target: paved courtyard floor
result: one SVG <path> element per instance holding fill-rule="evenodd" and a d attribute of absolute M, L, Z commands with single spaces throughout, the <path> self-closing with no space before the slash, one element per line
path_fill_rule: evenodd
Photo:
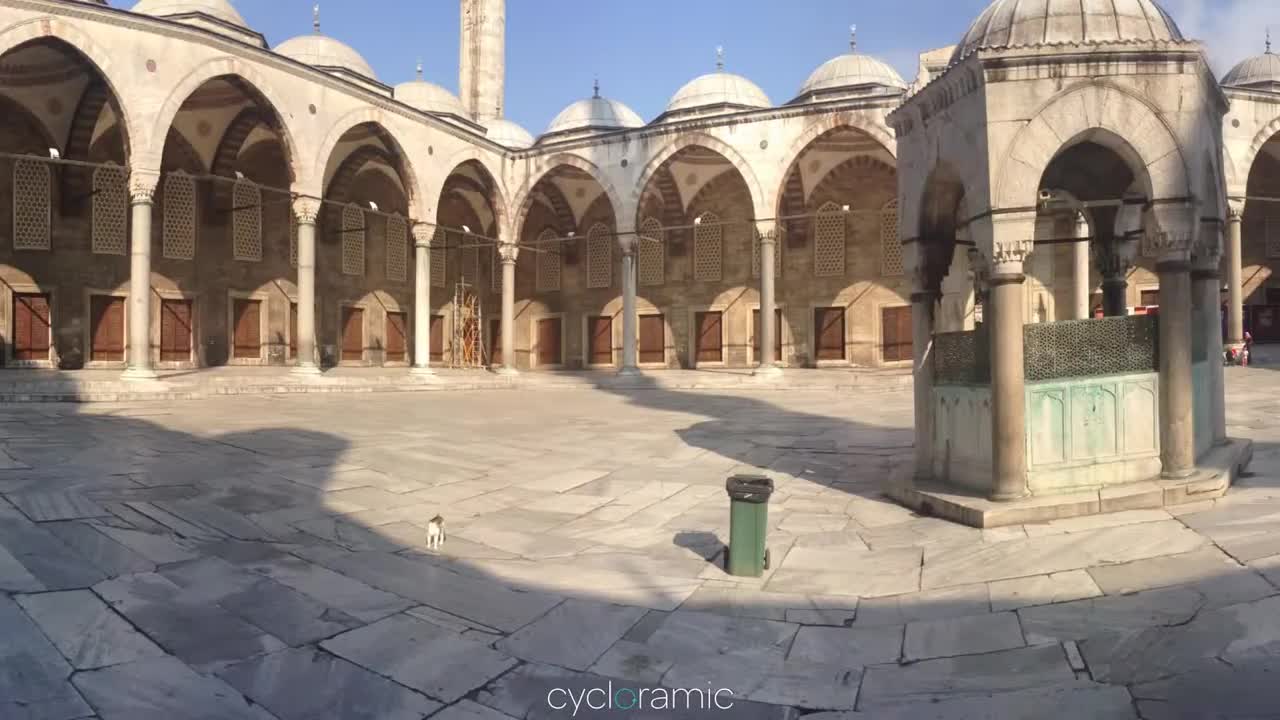
<path fill-rule="evenodd" d="M 531 388 L 507 391 L 237 397 L 125 405 L 12 405 L 0 409 L 0 719 L 322 718 L 485 720 L 599 716 L 592 709 L 611 690 L 615 709 L 639 701 L 656 707 L 662 688 L 685 688 L 669 701 L 696 709 L 617 712 L 628 717 L 875 718 L 1280 718 L 1280 372 L 1264 368 L 1228 369 L 1230 432 L 1257 441 L 1253 472 L 1222 501 L 982 531 L 916 516 L 878 497 L 882 478 L 911 455 L 910 390 L 879 392 Z M 762 579 L 735 580 L 720 569 L 728 522 L 725 476 L 763 468 L 779 486 L 770 507 L 771 568 Z M 427 550 L 425 525 L 438 513 L 446 518 L 448 540 L 440 553 Z"/>

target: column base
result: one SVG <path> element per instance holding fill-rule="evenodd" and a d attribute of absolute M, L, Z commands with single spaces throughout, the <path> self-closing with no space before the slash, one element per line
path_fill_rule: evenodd
<path fill-rule="evenodd" d="M 521 373 L 514 368 L 503 366 L 492 370 L 497 375 L 513 377 L 518 375 Z"/>
<path fill-rule="evenodd" d="M 321 376 L 323 371 L 314 363 L 301 364 L 301 363 L 293 366 L 289 372 L 293 375 L 315 377 Z"/>
<path fill-rule="evenodd" d="M 1027 497 L 1029 493 L 1025 491 L 1020 492 L 1004 493 L 992 493 L 988 498 L 993 502 L 1000 502 L 1000 503 L 1016 501 Z"/>
<path fill-rule="evenodd" d="M 783 370 L 779 367 L 775 365 L 761 366 L 754 369 L 752 375 L 755 377 L 767 379 L 776 379 L 783 376 Z"/>
<path fill-rule="evenodd" d="M 424 377 L 436 377 L 436 371 L 431 366 L 414 366 L 409 369 L 409 374 L 413 376 Z"/>
<path fill-rule="evenodd" d="M 122 372 L 122 379 L 129 381 L 148 381 L 157 380 L 158 376 L 156 372 L 149 368 L 141 368 L 129 367 Z"/>
<path fill-rule="evenodd" d="M 622 377 L 638 377 L 644 375 L 637 367 L 622 367 L 617 370 L 616 375 Z"/>
<path fill-rule="evenodd" d="M 1191 477 L 1196 473 L 1195 467 L 1187 469 L 1181 470 L 1162 471 L 1160 475 L 1161 479 L 1168 480 L 1182 480 Z"/>

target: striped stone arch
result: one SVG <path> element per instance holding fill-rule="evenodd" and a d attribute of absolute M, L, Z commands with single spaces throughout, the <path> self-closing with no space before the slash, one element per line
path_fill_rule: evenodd
<path fill-rule="evenodd" d="M 476 147 L 469 145 L 451 155 L 440 167 L 448 169 L 444 174 L 435 176 L 439 179 L 421 183 L 425 191 L 424 201 L 438 201 L 451 177 L 459 167 L 469 162 L 474 162 L 483 170 L 490 180 L 489 193 L 489 201 L 495 217 L 495 223 L 498 228 L 507 227 L 511 210 L 505 186 L 501 181 L 502 175 L 500 167 L 495 167 L 493 154 Z M 431 168 L 427 166 L 426 171 L 431 172 Z"/>
<path fill-rule="evenodd" d="M 754 170 L 738 151 L 728 144 L 712 136 L 702 133 L 680 134 L 670 143 L 662 147 L 650 158 L 632 191 L 633 205 L 639 204 L 648 185 L 670 159 L 686 148 L 697 146 L 716 152 L 730 164 L 746 184 L 752 203 L 752 217 L 763 215 L 772 206 Z"/>
<path fill-rule="evenodd" d="M 306 175 L 298 174 L 295 185 L 308 194 L 320 195 L 328 163 L 341 138 L 348 132 L 362 125 L 370 124 L 380 129 L 380 139 L 392 146 L 397 163 L 393 165 L 406 192 L 410 218 L 416 219 L 424 217 L 425 200 L 419 178 L 404 144 L 394 130 L 396 123 L 392 122 L 392 116 L 380 109 L 369 106 L 349 112 L 333 122 L 308 167 Z"/>
<path fill-rule="evenodd" d="M 1036 206 L 1040 182 L 1046 168 L 1056 155 L 1079 142 L 1092 141 L 1111 149 L 1128 162 L 1150 198 L 1178 198 L 1191 196 L 1190 173 L 1178 138 L 1168 123 L 1151 104 L 1129 91 L 1101 81 L 1085 81 L 1060 92 L 1039 109 L 1014 137 L 995 176 L 996 182 L 991 204 L 993 208 L 1027 208 Z"/>
<path fill-rule="evenodd" d="M 547 158 L 541 163 L 542 167 L 541 171 L 533 173 L 528 177 L 524 185 L 515 196 L 517 209 L 512 218 L 512 223 L 506 230 L 506 237 L 520 238 L 531 206 L 534 200 L 534 191 L 542 180 L 548 178 L 560 167 L 572 167 L 587 173 L 600 185 L 609 201 L 616 222 L 623 223 L 625 218 L 634 218 L 634 213 L 630 209 L 633 205 L 624 201 L 631 199 L 620 194 L 606 175 L 594 164 L 572 153 L 558 153 Z"/>

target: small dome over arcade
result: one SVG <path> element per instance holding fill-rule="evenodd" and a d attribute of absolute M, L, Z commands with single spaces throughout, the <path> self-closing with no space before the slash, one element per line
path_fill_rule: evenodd
<path fill-rule="evenodd" d="M 1265 50 L 1263 54 L 1247 58 L 1230 70 L 1223 78 L 1221 84 L 1226 87 L 1231 87 L 1280 91 L 1280 57 L 1273 53 L 1270 33 L 1268 29 Z"/>
<path fill-rule="evenodd" d="M 772 107 L 772 102 L 760 87 L 745 77 L 724 71 L 724 48 L 717 48 L 717 72 L 700 76 L 681 87 L 670 100 L 659 120 L 665 120 L 677 117 L 712 115 L 736 111 Z"/>
<path fill-rule="evenodd" d="M 831 99 L 849 95 L 859 95 L 885 88 L 897 91 L 906 91 L 907 84 L 894 68 L 877 58 L 857 53 L 856 36 L 856 26 L 851 26 L 850 52 L 829 60 L 814 71 L 802 86 L 795 102 L 809 102 Z"/>
<path fill-rule="evenodd" d="M 462 118 L 468 117 L 460 99 L 447 89 L 439 85 L 424 80 L 422 62 L 418 63 L 416 80 L 396 85 L 393 92 L 395 99 L 411 107 L 425 112 L 455 115 Z"/>
<path fill-rule="evenodd" d="M 952 55 L 952 63 L 958 62 L 980 48 L 1001 48 L 1058 45 L 1090 45 L 1113 43 L 1184 41 L 1184 37 L 1171 16 L 1153 0 L 1126 0 L 1122 2 L 1084 3 L 1026 2 L 1019 0 L 995 0 L 972 24 Z"/>
<path fill-rule="evenodd" d="M 249 28 L 245 20 L 227 0 L 142 0 L 130 10 L 135 13 L 168 19 L 212 31 L 264 48 L 266 44 L 262 36 Z"/>
<path fill-rule="evenodd" d="M 485 125 L 488 139 L 505 147 L 513 149 L 526 149 L 534 145 L 534 138 L 529 132 L 519 125 L 509 120 L 499 118 L 487 121 Z"/>
<path fill-rule="evenodd" d="M 640 127 L 644 125 L 643 119 L 630 108 L 621 102 L 600 96 L 598 82 L 596 82 L 592 97 L 574 102 L 558 114 L 552 121 L 543 135 L 544 139 L 550 136 L 558 138 L 570 135 L 583 134 L 594 132 L 606 132 Z"/>
<path fill-rule="evenodd" d="M 352 80 L 377 82 L 376 74 L 370 65 L 359 53 L 349 46 L 337 40 L 321 34 L 319 8 L 318 4 L 314 10 L 313 33 L 292 38 L 281 43 L 274 49 L 277 54 Z"/>

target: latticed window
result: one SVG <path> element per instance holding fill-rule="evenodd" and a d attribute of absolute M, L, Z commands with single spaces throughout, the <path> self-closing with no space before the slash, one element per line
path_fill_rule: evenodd
<path fill-rule="evenodd" d="M 885 205 L 881 210 L 880 227 L 882 254 L 882 274 L 886 276 L 901 276 L 904 272 L 902 243 L 899 235 L 898 212 L 898 204 L 896 198 Z"/>
<path fill-rule="evenodd" d="M 587 287 L 591 289 L 611 287 L 612 274 L 612 240 L 608 228 L 601 223 L 597 223 L 589 231 L 587 241 L 588 246 L 587 257 Z"/>
<path fill-rule="evenodd" d="M 386 253 L 385 264 L 386 277 L 393 281 L 405 281 L 407 277 L 408 229 L 406 220 L 398 215 L 387 217 L 385 249 Z"/>
<path fill-rule="evenodd" d="M 814 275 L 824 277 L 843 276 L 845 272 L 846 244 L 847 231 L 846 216 L 839 205 L 833 202 L 827 202 L 819 208 L 814 224 Z"/>
<path fill-rule="evenodd" d="M 358 207 L 354 205 L 348 205 L 343 209 L 342 222 L 342 273 L 350 275 L 363 275 L 365 270 L 365 252 L 366 228 L 364 212 Z"/>
<path fill-rule="evenodd" d="M 438 228 L 433 237 L 430 253 L 431 286 L 444 288 L 446 285 L 447 257 L 447 235 L 444 230 Z"/>
<path fill-rule="evenodd" d="M 256 184 L 246 180 L 239 180 L 233 186 L 233 259 L 240 261 L 259 262 L 262 258 L 262 216 L 261 193 Z"/>
<path fill-rule="evenodd" d="M 196 191 L 194 179 L 180 171 L 166 176 L 164 187 L 163 206 L 162 252 L 163 258 L 178 260 L 194 260 L 196 244 Z"/>
<path fill-rule="evenodd" d="M 291 211 L 289 214 L 289 255 L 290 265 L 296 268 L 298 265 L 298 236 L 299 228 L 297 219 L 295 214 Z"/>
<path fill-rule="evenodd" d="M 502 288 L 502 266 L 500 254 L 498 250 L 498 246 L 495 245 L 489 249 L 491 290 L 496 293 L 501 292 Z"/>
<path fill-rule="evenodd" d="M 554 242 L 557 234 L 549 227 L 539 234 L 535 242 L 536 264 L 536 289 L 540 292 L 554 292 L 561 290 L 562 260 L 559 243 Z"/>
<path fill-rule="evenodd" d="M 51 174 L 47 163 L 23 159 L 15 163 L 13 173 L 13 241 L 15 250 L 49 250 L 51 230 Z"/>
<path fill-rule="evenodd" d="M 665 255 L 664 232 L 660 222 L 656 218 L 648 217 L 641 224 L 637 249 L 638 273 L 638 284 L 649 286 L 662 285 L 665 281 Z"/>
<path fill-rule="evenodd" d="M 114 165 L 107 165 L 95 169 L 93 176 L 92 234 L 92 253 L 122 255 L 126 254 L 128 206 L 127 176 L 124 168 Z"/>
<path fill-rule="evenodd" d="M 757 231 L 754 235 L 754 239 L 752 247 L 752 277 L 758 278 L 761 274 L 761 266 L 762 244 L 760 235 Z M 774 247 L 774 260 L 773 273 L 775 278 L 781 276 L 782 262 L 782 253 L 783 241 L 780 231 L 775 238 Z"/>
<path fill-rule="evenodd" d="M 479 268 L 479 249 L 475 247 L 471 247 L 462 250 L 460 259 L 461 263 L 461 268 L 460 272 L 463 282 L 475 288 L 478 288 Z"/>
<path fill-rule="evenodd" d="M 1280 218 L 1267 218 L 1265 225 L 1265 238 L 1266 256 L 1269 258 L 1280 258 Z"/>
<path fill-rule="evenodd" d="M 693 269 L 695 280 L 717 282 L 722 279 L 722 263 L 723 231 L 718 215 L 708 212 L 701 215 L 701 223 L 695 227 Z"/>

